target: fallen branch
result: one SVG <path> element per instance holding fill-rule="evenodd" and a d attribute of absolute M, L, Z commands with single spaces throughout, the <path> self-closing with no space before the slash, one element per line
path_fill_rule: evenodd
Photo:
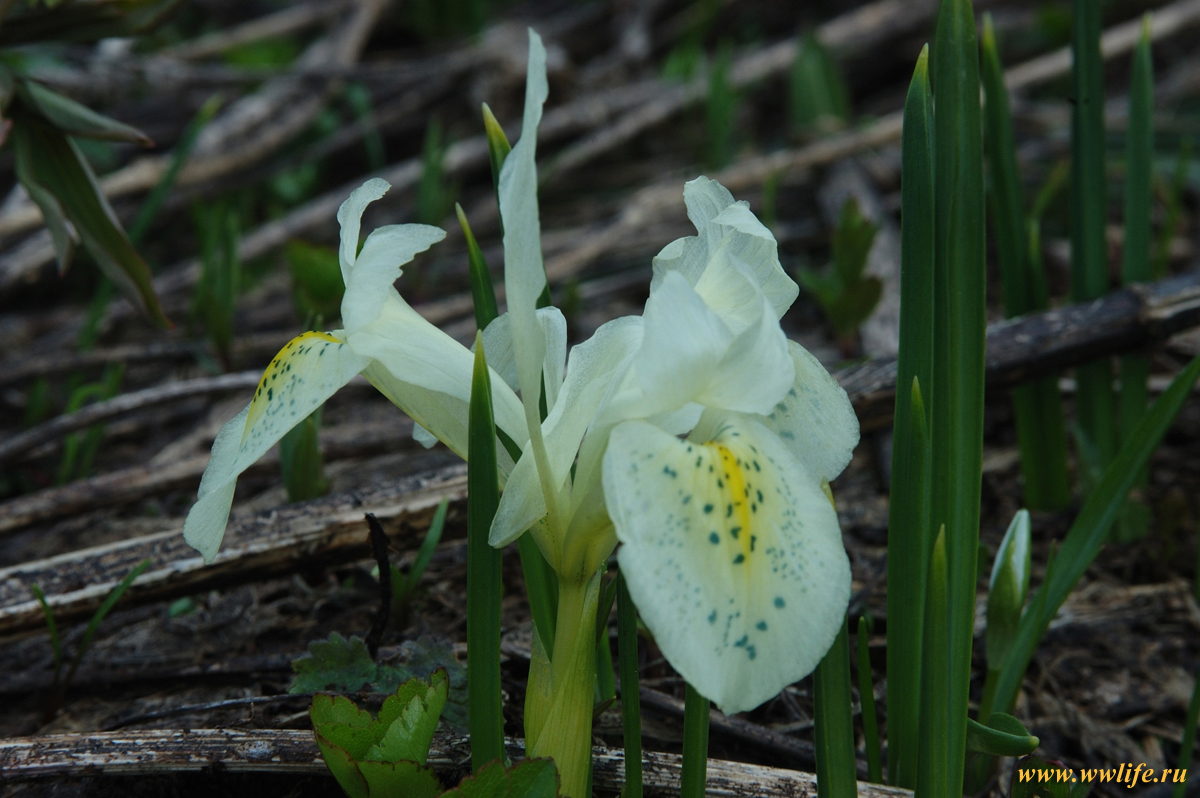
<path fill-rule="evenodd" d="M 212 771 L 328 775 L 311 732 L 292 730 L 262 730 L 200 729 L 184 731 L 156 731 L 56 735 L 0 740 L 0 768 L 6 781 L 103 774 L 114 776 Z M 764 798 L 816 798 L 816 776 L 804 772 L 712 759 L 708 761 L 706 794 L 710 796 L 757 796 Z M 427 762 L 446 783 L 455 783 L 469 772 L 470 751 L 468 738 L 439 734 L 435 737 Z M 643 754 L 643 781 L 649 795 L 678 795 L 681 756 L 648 751 Z M 597 791 L 618 793 L 624 783 L 623 752 L 596 746 L 593 750 L 593 780 Z M 897 788 L 858 782 L 858 795 L 864 798 L 903 798 L 913 793 Z M 508 756 L 517 760 L 524 755 L 523 740 L 507 739 Z"/>
<path fill-rule="evenodd" d="M 0 443 L 0 464 L 10 461 L 42 444 L 98 423 L 104 423 L 134 411 L 176 402 L 180 400 L 254 388 L 262 377 L 262 371 L 255 370 L 156 385 L 140 391 L 123 394 L 112 399 L 92 404 L 72 413 L 59 416 L 14 436 Z"/>
<path fill-rule="evenodd" d="M 0 387 L 15 385 L 37 378 L 75 371 L 96 371 L 106 365 L 119 362 L 127 365 L 166 361 L 192 361 L 200 352 L 215 357 L 216 353 L 209 344 L 184 340 L 156 340 L 140 344 L 131 344 L 81 351 L 72 351 L 21 358 L 13 357 L 0 362 Z M 234 343 L 233 360 L 238 361 L 272 356 L 294 336 L 292 332 L 266 332 L 239 337 Z"/>
<path fill-rule="evenodd" d="M 134 565 L 149 557 L 151 567 L 133 583 L 123 599 L 127 605 L 180 597 L 223 585 L 290 573 L 310 562 L 323 567 L 362 558 L 367 527 L 363 519 L 364 508 L 373 511 L 391 533 L 401 532 L 403 545 L 417 545 L 438 503 L 445 497 L 460 502 L 465 496 L 465 465 L 454 464 L 435 471 L 231 520 L 224 545 L 213 564 L 207 566 L 181 536 L 181 526 L 161 533 L 69 553 L 0 570 L 0 634 L 44 625 L 44 618 L 29 586 L 40 585 L 60 622 L 89 615 Z"/>
<path fill-rule="evenodd" d="M 0 536 L 34 523 L 133 502 L 170 491 L 197 489 L 210 455 L 206 453 L 160 462 L 156 459 L 146 464 L 122 469 L 25 495 L 0 503 Z M 398 415 L 386 423 L 344 424 L 320 430 L 320 447 L 323 460 L 328 466 L 340 460 L 402 451 L 413 446 L 411 419 Z M 248 474 L 269 473 L 278 469 L 279 459 L 277 451 L 272 450 L 250 467 Z"/>
<path fill-rule="evenodd" d="M 1200 274 L 1190 273 L 1121 290 L 1095 301 L 1032 314 L 990 325 L 987 332 L 986 383 L 988 391 L 1004 390 L 1105 357 L 1144 350 L 1182 330 L 1200 324 Z M 852 397 L 863 429 L 889 424 L 894 403 L 896 360 L 890 358 L 871 361 L 836 372 L 837 379 Z"/>

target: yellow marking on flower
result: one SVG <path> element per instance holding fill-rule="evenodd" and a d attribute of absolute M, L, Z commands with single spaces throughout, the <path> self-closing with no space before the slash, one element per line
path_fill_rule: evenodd
<path fill-rule="evenodd" d="M 752 550 L 751 513 L 750 490 L 742 472 L 743 464 L 725 445 L 711 442 L 703 445 L 716 453 L 721 470 L 717 475 L 717 484 L 727 500 L 724 506 L 724 515 L 731 535 L 739 542 L 743 562 L 749 561 Z"/>
<path fill-rule="evenodd" d="M 325 332 L 308 331 L 291 340 L 273 359 L 264 371 L 256 390 L 246 421 L 246 432 L 243 437 L 249 433 L 274 398 L 272 383 L 291 370 L 295 359 L 311 350 L 311 345 L 318 341 L 342 344 L 337 339 Z"/>

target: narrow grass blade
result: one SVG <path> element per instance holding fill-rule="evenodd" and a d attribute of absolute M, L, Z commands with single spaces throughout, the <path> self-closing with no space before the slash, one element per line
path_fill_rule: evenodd
<path fill-rule="evenodd" d="M 857 795 L 857 782 L 851 698 L 850 662 L 848 636 L 848 621 L 844 621 L 841 629 L 829 651 L 813 673 L 815 754 L 818 785 L 818 798 L 852 798 Z"/>
<path fill-rule="evenodd" d="M 556 622 L 558 612 L 557 577 L 529 532 L 518 538 L 518 548 L 532 617 L 542 641 L 548 653 L 553 651 L 554 646 Z"/>
<path fill-rule="evenodd" d="M 328 491 L 328 482 L 323 475 L 323 460 L 319 446 L 319 432 L 323 411 L 323 405 L 283 436 L 280 442 L 280 467 L 289 502 L 299 502 L 323 496 Z"/>
<path fill-rule="evenodd" d="M 1170 258 L 1170 249 L 1181 220 L 1182 212 L 1182 195 L 1192 157 L 1193 142 L 1191 136 L 1186 136 L 1181 141 L 1175 168 L 1171 182 L 1165 191 L 1165 218 L 1160 230 L 1155 251 L 1154 272 L 1154 279 L 1161 279 L 1167 275 Z"/>
<path fill-rule="evenodd" d="M 445 521 L 448 512 L 449 498 L 444 498 L 438 505 L 427 532 L 406 578 L 404 590 L 406 594 L 411 594 L 416 587 L 424 571 L 427 567 L 439 543 L 444 529 Z"/>
<path fill-rule="evenodd" d="M 224 99 L 218 94 L 211 97 L 206 101 L 185 128 L 171 154 L 171 160 L 162 176 L 143 202 L 128 231 L 129 240 L 136 246 L 141 243 L 175 183 L 180 173 L 190 157 L 200 134 L 222 106 Z"/>
<path fill-rule="evenodd" d="M 1069 530 L 1044 580 L 1022 618 L 997 684 L 994 709 L 1004 712 L 1011 711 L 1028 663 L 1055 614 L 1103 547 L 1110 529 L 1117 517 L 1126 496 L 1187 398 L 1200 373 L 1200 356 L 1183 370 L 1143 416 L 1110 466 L 1106 469 Z"/>
<path fill-rule="evenodd" d="M 455 202 L 456 213 L 464 234 L 468 248 L 469 277 L 475 315 L 478 329 L 482 330 L 499 315 L 494 286 L 487 264 L 477 243 L 461 205 Z"/>
<path fill-rule="evenodd" d="M 932 398 L 932 523 L 937 527 L 945 526 L 948 620 L 945 655 L 948 659 L 946 681 L 933 683 L 946 693 L 946 715 L 939 719 L 946 735 L 945 757 L 938 767 L 945 769 L 945 788 L 953 795 L 961 794 L 974 622 L 981 480 L 986 312 L 983 146 L 980 104 L 979 51 L 971 0 L 943 0 L 933 55 L 933 86 L 935 93 L 935 259 L 934 356 Z"/>
<path fill-rule="evenodd" d="M 1015 138 L 1003 70 L 990 14 L 984 14 L 981 75 L 985 91 L 985 146 L 990 176 L 989 196 L 997 254 L 1002 278 L 1005 316 L 1011 318 L 1046 307 L 1045 290 L 1033 272 L 1026 237 L 1025 202 L 1017 164 Z M 1036 384 L 1019 387 L 1013 391 L 1014 407 L 1026 505 L 1034 509 L 1057 510 L 1065 508 L 1071 502 L 1071 488 L 1066 453 L 1066 437 L 1061 398 L 1055 380 L 1045 380 Z"/>
<path fill-rule="evenodd" d="M 1200 674 L 1198 674 L 1196 680 L 1187 715 L 1182 739 L 1180 756 L 1176 766 L 1177 770 L 1187 771 L 1190 766 L 1197 735 L 1197 728 L 1200 721 Z M 1186 781 L 1177 781 L 1173 789 L 1172 798 L 1183 798 L 1187 787 Z"/>
<path fill-rule="evenodd" d="M 923 641 L 920 753 L 917 794 L 931 798 L 947 798 L 954 793 L 947 784 L 951 774 L 946 764 L 950 742 L 948 723 L 948 692 L 946 688 L 949 644 L 947 563 L 945 526 L 943 524 L 934 543 L 929 566 L 929 579 L 925 607 L 925 629 Z"/>
<path fill-rule="evenodd" d="M 706 795 L 707 773 L 707 761 L 710 709 L 710 701 L 698 693 L 691 685 L 687 683 L 685 693 L 685 709 L 681 774 L 680 798 L 702 798 Z"/>
<path fill-rule="evenodd" d="M 611 579 L 602 587 L 598 608 L 595 630 L 596 634 L 596 682 L 595 701 L 597 707 L 605 707 L 616 701 L 616 689 L 609 633 L 609 620 L 616 596 L 617 585 L 615 579 Z"/>
<path fill-rule="evenodd" d="M 929 542 L 928 503 L 930 492 L 927 468 L 927 418 L 917 383 L 932 387 L 934 280 L 934 201 L 932 141 L 932 109 L 928 67 L 928 45 L 919 56 L 909 88 L 903 118 L 902 159 L 901 310 L 897 384 L 892 461 L 892 483 L 889 509 L 887 666 L 888 700 L 888 771 L 890 784 L 911 789 L 916 786 L 922 626 Z"/>
<path fill-rule="evenodd" d="M 46 622 L 52 648 L 54 665 L 54 673 L 53 682 L 56 688 L 59 681 L 63 664 L 63 659 L 61 641 L 53 611 L 39 585 L 33 584 L 31 589 L 40 605 Z"/>
<path fill-rule="evenodd" d="M 468 574 L 467 583 L 468 701 L 472 767 L 475 773 L 488 763 L 505 757 L 500 670 L 500 613 L 503 590 L 501 579 L 501 552 L 489 545 L 488 537 L 499 499 L 491 386 L 481 333 L 477 332 L 474 369 L 468 423 Z"/>
<path fill-rule="evenodd" d="M 868 625 L 865 617 L 860 617 L 856 637 L 859 694 L 868 766 L 868 779 L 874 783 L 882 783 L 882 772 L 880 743 L 868 643 Z"/>
<path fill-rule="evenodd" d="M 616 578 L 618 618 L 618 651 L 624 745 L 625 786 L 622 794 L 623 798 L 642 798 L 642 756 L 638 661 L 638 641 L 636 609 L 622 575 L 619 571 Z"/>
<path fill-rule="evenodd" d="M 1071 168 L 1071 299 L 1077 303 L 1103 297 L 1109 290 L 1106 232 L 1106 199 L 1103 64 L 1100 48 L 1102 5 L 1094 0 L 1073 0 Z M 1107 468 L 1116 450 L 1115 406 L 1112 385 L 1112 366 L 1107 359 L 1077 368 L 1076 406 L 1080 426 L 1095 447 L 1101 468 Z"/>
<path fill-rule="evenodd" d="M 1149 22 L 1150 16 L 1143 17 L 1142 36 L 1134 52 L 1130 87 L 1127 135 L 1122 276 L 1125 286 L 1153 280 L 1151 261 L 1151 220 L 1154 141 L 1153 119 L 1154 103 L 1154 83 Z M 1127 441 L 1147 407 L 1150 360 L 1146 355 L 1124 355 L 1120 360 L 1120 392 L 1119 415 L 1121 444 Z M 1145 528 L 1129 528 L 1134 518 L 1143 517 L 1127 514 L 1121 520 L 1118 536 L 1120 540 L 1130 540 L 1143 536 Z M 1148 474 L 1144 470 L 1137 481 L 1140 486 L 1146 483 Z"/>
<path fill-rule="evenodd" d="M 68 688 L 100 625 L 135 580 L 149 568 L 150 559 L 145 559 L 132 569 L 130 573 L 109 593 L 91 618 L 78 646 L 76 654 L 61 686 L 63 693 Z"/>

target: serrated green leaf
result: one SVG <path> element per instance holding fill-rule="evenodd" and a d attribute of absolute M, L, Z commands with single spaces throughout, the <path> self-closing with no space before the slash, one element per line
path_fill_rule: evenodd
<path fill-rule="evenodd" d="M 358 769 L 368 786 L 368 798 L 433 798 L 441 792 L 441 785 L 432 770 L 410 761 L 402 761 L 393 763 L 370 761 L 358 762 Z"/>
<path fill-rule="evenodd" d="M 17 90 L 22 100 L 42 115 L 54 126 L 66 134 L 99 140 L 132 142 L 144 146 L 153 146 L 153 141 L 142 131 L 96 112 L 31 80 L 18 80 Z"/>
<path fill-rule="evenodd" d="M 370 656 L 363 640 L 355 635 L 347 639 L 334 631 L 326 641 L 314 641 L 309 644 L 309 655 L 298 658 L 291 663 L 295 674 L 289 693 L 305 693 L 332 690 L 348 692 L 359 690 L 376 680 L 377 667 Z"/>
<path fill-rule="evenodd" d="M 326 765 L 343 790 L 349 798 L 369 798 L 369 790 L 367 782 L 349 753 L 343 748 L 334 744 L 314 730 L 314 735 Z"/>
<path fill-rule="evenodd" d="M 882 294 L 883 284 L 878 278 L 870 276 L 860 280 L 841 294 L 836 301 L 827 309 L 835 331 L 840 335 L 850 334 L 866 321 L 877 306 Z"/>
<path fill-rule="evenodd" d="M 314 726 L 314 731 L 319 737 L 342 749 L 356 762 L 365 760 L 368 753 L 377 741 L 375 729 L 370 726 L 366 727 L 335 723 L 325 723 Z"/>
<path fill-rule="evenodd" d="M 365 755 L 364 759 L 390 762 L 409 760 L 425 764 L 431 742 L 448 695 L 448 674 L 442 669 L 433 673 L 428 682 L 418 679 L 413 679 L 401 686 L 395 695 L 388 698 L 373 727 L 378 741 Z"/>
<path fill-rule="evenodd" d="M 316 694 L 310 709 L 310 716 L 314 725 L 325 724 L 346 724 L 352 726 L 366 728 L 371 725 L 372 719 L 369 712 L 362 710 L 351 700 L 343 696 L 336 696 L 325 694 Z"/>
<path fill-rule="evenodd" d="M 17 108 L 12 133 L 14 145 L 18 152 L 18 175 L 22 182 L 37 188 L 30 192 L 36 203 L 39 188 L 53 196 L 59 205 L 58 210 L 39 204 L 49 221 L 56 213 L 72 223 L 81 239 L 101 269 L 122 291 L 130 301 L 152 321 L 162 327 L 170 327 L 153 288 L 149 268 L 121 228 L 112 209 L 100 190 L 94 175 L 76 146 L 63 133 L 31 114 Z"/>
<path fill-rule="evenodd" d="M 425 676 L 443 668 L 448 674 L 449 691 L 447 701 L 442 713 L 442 718 L 452 730 L 462 733 L 467 730 L 469 713 L 467 703 L 467 669 L 459 662 L 450 646 L 428 638 L 423 638 L 417 641 L 405 644 L 408 654 L 406 663 L 402 665 L 379 665 L 372 685 L 376 692 L 395 692 L 399 686 L 410 679 Z"/>
<path fill-rule="evenodd" d="M 547 758 L 525 759 L 514 767 L 506 769 L 501 762 L 496 761 L 486 766 L 473 776 L 463 780 L 458 787 L 443 794 L 443 798 L 555 798 L 558 794 L 558 775 L 552 760 Z"/>
<path fill-rule="evenodd" d="M 966 745 L 968 751 L 998 756 L 1024 756 L 1036 749 L 1040 742 L 1039 738 L 1028 734 L 1021 723 L 1009 715 L 998 713 L 993 715 L 987 727 L 972 719 L 967 721 Z"/>
<path fill-rule="evenodd" d="M 839 221 L 831 240 L 832 259 L 836 269 L 844 285 L 852 285 L 859 280 L 867 263 L 867 259 L 879 227 L 862 215 L 857 200 L 851 196 L 845 202 L 840 213 Z"/>

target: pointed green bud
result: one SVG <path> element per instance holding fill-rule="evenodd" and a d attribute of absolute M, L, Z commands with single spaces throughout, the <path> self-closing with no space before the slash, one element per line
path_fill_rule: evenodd
<path fill-rule="evenodd" d="M 1004 662 L 1017 630 L 1029 590 L 1031 559 L 1031 539 L 1030 518 L 1027 510 L 1021 510 L 1016 515 L 1006 533 L 995 559 L 989 585 L 987 611 L 986 652 L 990 669 L 998 667 Z"/>
<path fill-rule="evenodd" d="M 499 314 L 493 282 L 487 264 L 477 243 L 461 205 L 455 202 L 455 209 L 466 240 L 468 249 L 469 277 L 477 326 L 479 330 L 485 329 Z"/>
<path fill-rule="evenodd" d="M 482 106 L 482 111 L 487 139 L 494 186 L 498 189 L 501 168 L 508 154 L 511 150 L 511 146 L 501 126 L 485 102 Z"/>

